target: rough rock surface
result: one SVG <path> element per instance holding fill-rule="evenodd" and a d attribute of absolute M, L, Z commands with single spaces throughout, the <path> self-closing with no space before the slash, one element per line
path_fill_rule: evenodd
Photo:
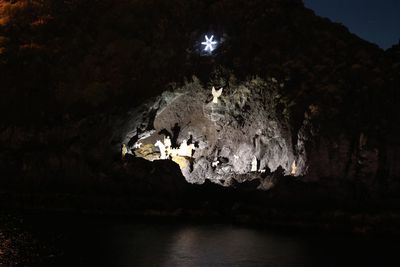
<path fill-rule="evenodd" d="M 279 93 L 284 84 L 272 79 L 268 82 L 259 78 L 255 78 L 241 84 L 232 84 L 224 90 L 217 103 L 212 102 L 211 90 L 202 86 L 195 77 L 194 81 L 172 92 L 168 91 L 164 93 L 150 104 L 146 104 L 131 115 L 133 119 L 129 120 L 124 128 L 129 130 L 123 134 L 122 143 L 128 146 L 132 153 L 151 160 L 155 158 L 138 152 L 143 151 L 142 147 L 149 147 L 159 156 L 160 149 L 154 146 L 157 140 L 162 140 L 168 135 L 176 146 L 188 141 L 196 145 L 189 164 L 182 168 L 182 172 L 188 182 L 195 183 L 204 183 L 205 179 L 224 185 L 230 185 L 233 178 L 240 182 L 258 178 L 263 179 L 281 167 L 286 175 L 300 176 L 306 174 L 307 168 L 305 148 L 306 130 L 310 127 L 307 118 L 298 132 L 293 132 L 288 121 L 289 114 L 287 105 Z M 252 161 L 256 169 L 252 169 Z M 292 140 L 297 140 L 293 145 Z"/>

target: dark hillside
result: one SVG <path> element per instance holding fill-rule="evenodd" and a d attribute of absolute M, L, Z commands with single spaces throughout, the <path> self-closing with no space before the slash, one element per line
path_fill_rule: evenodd
<path fill-rule="evenodd" d="M 260 213 L 268 218 L 267 207 L 325 207 L 359 207 L 398 208 L 400 191 L 399 142 L 400 59 L 398 45 L 386 51 L 352 34 L 343 26 L 317 16 L 299 0 L 255 0 L 243 1 L 221 0 L 98 0 L 94 1 L 72 0 L 57 1 L 45 0 L 0 0 L 0 181 L 4 206 L 58 209 L 120 210 L 127 212 L 149 208 L 171 211 L 178 207 L 208 209 L 224 214 L 237 215 L 236 211 L 243 212 L 253 219 Z M 294 145 L 300 138 L 298 134 L 306 122 L 309 126 L 304 143 L 305 150 L 298 152 L 308 156 L 308 173 L 292 179 L 284 176 L 279 169 L 274 173 L 267 173 L 263 181 L 270 179 L 276 187 L 267 192 L 254 190 L 254 184 L 246 182 L 227 189 L 206 183 L 204 187 L 186 184 L 176 164 L 169 162 L 150 162 L 131 157 L 121 160 L 122 138 L 128 138 L 121 125 L 133 119 L 134 110 L 165 91 L 185 87 L 193 81 L 193 76 L 198 77 L 197 87 L 210 90 L 212 85 L 225 87 L 227 92 L 257 77 L 267 82 L 265 88 L 279 88 L 280 103 L 274 111 L 284 123 L 285 133 Z M 214 34 L 220 43 L 214 54 L 207 56 L 199 50 L 205 34 Z M 191 115 L 186 106 L 182 104 L 182 117 Z M 137 128 L 152 128 L 144 123 Z M 259 91 L 260 96 L 269 95 Z"/>

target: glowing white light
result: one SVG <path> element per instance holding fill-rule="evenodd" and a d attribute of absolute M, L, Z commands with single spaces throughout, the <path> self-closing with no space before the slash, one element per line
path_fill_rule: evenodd
<path fill-rule="evenodd" d="M 140 143 L 135 143 L 133 147 L 136 149 L 139 148 L 141 148 L 142 143 L 138 142 Z"/>
<path fill-rule="evenodd" d="M 217 161 L 213 162 L 212 163 L 212 167 L 217 167 L 219 163 L 218 159 Z"/>
<path fill-rule="evenodd" d="M 215 90 L 214 86 L 213 88 L 212 86 L 213 103 L 218 103 L 218 99 L 221 95 L 222 94 L 223 88 L 218 89 L 220 90 Z"/>
<path fill-rule="evenodd" d="M 251 165 L 251 172 L 256 172 L 257 170 L 257 159 L 254 155 Z"/>
<path fill-rule="evenodd" d="M 171 145 L 171 141 L 169 137 L 165 137 L 167 138 L 164 138 L 164 143 L 159 140 L 155 143 L 155 146 L 159 148 L 160 152 L 160 159 L 169 159 L 170 156 L 175 157 L 179 156 L 184 157 L 192 157 L 193 151 L 194 149 L 195 151 L 195 145 L 193 144 L 188 145 L 186 141 L 184 139 L 179 148 L 172 148 Z"/>
<path fill-rule="evenodd" d="M 298 168 L 295 161 L 294 160 L 291 166 L 291 175 L 296 175 L 297 171 L 297 167 Z"/>
<path fill-rule="evenodd" d="M 125 156 L 128 152 L 127 146 L 124 144 L 123 143 L 121 151 L 122 157 L 123 159 Z"/>
<path fill-rule="evenodd" d="M 215 41 L 213 41 L 214 35 L 212 35 L 209 39 L 207 35 L 205 35 L 205 41 L 200 44 L 205 45 L 204 51 L 207 51 L 212 52 L 215 48 L 214 46 L 218 43 Z"/>
<path fill-rule="evenodd" d="M 159 148 L 160 152 L 160 159 L 167 159 L 165 146 L 160 140 L 156 140 L 158 141 L 155 144 L 155 146 Z"/>

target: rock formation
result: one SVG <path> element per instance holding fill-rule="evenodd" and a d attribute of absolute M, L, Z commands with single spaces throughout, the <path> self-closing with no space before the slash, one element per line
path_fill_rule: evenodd
<path fill-rule="evenodd" d="M 0 184 L 2 190 L 19 190 L 32 194 L 66 192 L 84 195 L 89 192 L 108 203 L 106 196 L 116 200 L 114 207 L 136 208 L 146 206 L 159 207 L 180 196 L 195 186 L 184 181 L 201 184 L 198 196 L 209 197 L 202 190 L 217 187 L 214 200 L 217 204 L 227 195 L 233 202 L 238 194 L 246 192 L 247 206 L 253 212 L 255 205 L 279 205 L 304 203 L 307 208 L 322 203 L 379 203 L 390 204 L 397 208 L 400 189 L 400 149 L 399 132 L 400 71 L 398 45 L 386 52 L 350 33 L 344 26 L 319 17 L 305 7 L 300 0 L 207 1 L 191 0 L 152 0 L 115 2 L 111 0 L 91 1 L 17 1 L 0 1 L 0 75 L 2 90 L 0 100 Z M 199 53 L 204 36 L 210 28 L 220 41 L 213 53 Z M 212 87 L 224 89 L 214 102 Z M 164 156 L 155 145 L 159 139 Z M 18 204 L 6 195 L 2 200 Z M 192 197 L 189 192 L 183 202 L 188 202 Z"/>
<path fill-rule="evenodd" d="M 190 183 L 204 183 L 205 179 L 224 185 L 230 185 L 233 179 L 243 181 L 261 178 L 260 170 L 268 170 L 268 174 L 272 173 L 280 167 L 284 170 L 286 175 L 303 176 L 307 170 L 307 160 L 304 145 L 306 137 L 303 132 L 310 126 L 306 123 L 296 132 L 290 127 L 288 115 L 285 116 L 277 111 L 277 107 L 280 102 L 282 86 L 272 80 L 268 82 L 256 77 L 244 83 L 232 85 L 223 92 L 218 101 L 211 100 L 216 94 L 210 95 L 210 91 L 203 87 L 195 77 L 194 81 L 171 92 L 166 92 L 149 104 L 145 104 L 147 111 L 139 116 L 133 112 L 133 120 L 129 120 L 124 128 L 128 130 L 121 141 L 123 145 L 130 144 L 130 148 L 134 154 L 145 159 L 154 160 L 153 154 L 158 153 L 158 159 L 167 159 L 165 147 L 159 140 L 173 136 L 180 145 L 180 151 L 187 146 L 186 140 L 191 140 L 190 146 L 195 147 L 193 155 L 180 152 L 179 156 L 186 158 L 187 164 L 181 169 L 184 176 Z M 150 146 L 153 153 L 142 153 L 142 148 L 136 148 L 138 143 L 142 143 L 144 147 Z M 298 162 L 295 173 L 293 171 L 293 162 Z M 145 130 L 140 130 L 140 125 L 146 125 Z M 173 128 L 180 128 L 174 132 Z"/>

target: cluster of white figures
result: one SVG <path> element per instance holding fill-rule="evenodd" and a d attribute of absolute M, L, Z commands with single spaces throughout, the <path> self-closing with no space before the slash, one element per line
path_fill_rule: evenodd
<path fill-rule="evenodd" d="M 258 169 L 258 162 L 256 157 L 254 155 L 251 165 L 251 172 L 258 172 L 263 173 L 267 170 L 263 169 Z M 291 166 L 291 175 L 296 175 L 297 173 L 297 166 L 295 161 L 294 160 Z"/>
<path fill-rule="evenodd" d="M 170 159 L 170 157 L 180 156 L 185 157 L 192 157 L 195 146 L 194 144 L 190 144 L 188 145 L 186 140 L 183 140 L 183 141 L 179 147 L 180 148 L 172 148 L 171 143 L 170 137 L 168 136 L 164 138 L 164 143 L 159 140 L 155 143 L 155 146 L 159 148 L 160 152 L 160 159 Z"/>
<path fill-rule="evenodd" d="M 167 135 L 162 143 L 159 139 L 155 144 L 155 146 L 159 148 L 160 152 L 160 159 L 169 159 L 173 157 L 179 156 L 184 157 L 192 157 L 193 153 L 193 150 L 195 150 L 195 148 L 194 144 L 190 144 L 188 145 L 186 140 L 183 140 L 183 141 L 179 147 L 180 148 L 172 148 L 171 138 Z M 213 97 L 213 101 L 212 102 L 216 104 L 218 103 L 218 99 L 221 95 L 223 90 L 223 88 L 218 89 L 220 90 L 215 90 L 215 86 L 214 88 L 213 86 L 211 92 Z"/>
<path fill-rule="evenodd" d="M 177 156 L 186 157 L 192 157 L 195 146 L 193 143 L 188 145 L 185 139 L 178 148 L 173 148 L 170 137 L 166 136 L 163 141 L 158 140 L 154 145 L 159 148 L 160 154 L 160 159 L 164 160 L 165 159 L 169 159 Z M 223 88 L 218 89 L 220 90 L 216 90 L 213 86 L 211 91 L 213 98 L 212 102 L 216 104 L 218 103 L 218 98 L 222 95 Z M 124 157 L 128 152 L 127 146 L 123 143 L 122 150 L 122 157 Z M 134 144 L 133 148 L 136 149 L 141 147 L 142 143 L 138 142 Z"/>
<path fill-rule="evenodd" d="M 199 146 L 188 140 L 183 140 L 179 145 L 174 143 L 169 135 L 165 135 L 163 140 L 152 138 L 148 138 L 157 131 L 153 131 L 141 136 L 137 142 L 133 145 L 136 155 L 140 157 L 142 156 L 148 160 L 152 161 L 156 159 L 165 160 L 173 160 L 179 165 L 184 175 L 191 175 L 188 173 L 187 167 L 189 163 L 194 163 L 189 159 L 193 159 L 193 158 L 197 149 L 196 155 L 202 155 L 202 149 L 204 149 L 201 145 Z M 257 173 L 265 173 L 268 168 L 265 164 L 260 164 L 260 159 L 255 156 L 250 156 L 251 162 L 246 161 L 250 158 L 248 154 L 244 155 L 246 162 L 241 161 L 240 155 L 233 155 L 232 162 L 237 162 L 241 166 L 247 165 L 247 167 L 242 168 L 248 168 L 247 164 L 250 164 L 250 172 Z M 213 119 L 214 111 L 214 107 L 218 112 L 221 108 L 220 105 L 221 101 L 220 98 L 223 92 L 223 87 L 217 90 L 213 86 L 211 90 L 212 100 L 207 105 L 210 111 L 211 109 L 209 120 L 215 123 L 219 118 L 218 116 L 216 120 Z M 291 165 L 286 167 L 286 173 L 296 177 L 301 171 L 295 160 L 293 160 Z M 122 158 L 128 153 L 132 153 L 124 143 L 122 146 Z M 215 159 L 211 164 L 214 169 L 218 168 L 224 164 Z M 155 151 L 155 146 L 159 151 Z M 217 111 L 216 115 L 220 115 Z M 156 139 L 157 141 L 153 143 Z"/>

